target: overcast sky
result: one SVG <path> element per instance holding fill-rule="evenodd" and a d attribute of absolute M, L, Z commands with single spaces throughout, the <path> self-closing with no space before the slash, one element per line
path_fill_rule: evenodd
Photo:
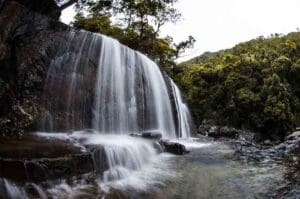
<path fill-rule="evenodd" d="M 184 40 L 191 34 L 197 41 L 193 49 L 187 52 L 179 61 L 185 60 L 201 54 L 206 51 L 215 51 L 232 47 L 238 43 L 252 39 L 262 35 L 267 36 L 273 33 L 281 33 L 285 34 L 289 32 L 296 31 L 300 26 L 300 0 L 179 0 L 176 6 L 182 14 L 182 20 L 174 24 L 169 24 L 162 28 L 161 35 L 171 35 L 177 42 Z M 62 14 L 61 18 L 63 22 L 68 23 L 73 19 L 74 13 L 73 8 L 67 8 Z"/>

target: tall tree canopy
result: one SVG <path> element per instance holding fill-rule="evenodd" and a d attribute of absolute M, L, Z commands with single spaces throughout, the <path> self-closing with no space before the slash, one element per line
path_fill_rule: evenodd
<path fill-rule="evenodd" d="M 167 23 L 176 23 L 182 15 L 173 7 L 177 0 L 96 0 L 74 0 L 64 1 L 58 0 L 58 4 L 63 8 L 71 4 L 76 3 L 77 13 L 73 25 L 78 28 L 111 36 L 117 39 L 122 43 L 145 54 L 155 61 L 166 70 L 170 73 L 175 64 L 174 62 L 186 48 L 191 48 L 196 40 L 190 35 L 186 41 L 174 44 L 172 36 L 160 37 L 160 29 Z"/>

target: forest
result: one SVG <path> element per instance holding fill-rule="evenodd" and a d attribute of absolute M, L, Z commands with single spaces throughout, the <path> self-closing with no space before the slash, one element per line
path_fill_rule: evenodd
<path fill-rule="evenodd" d="M 300 106 L 299 102 L 300 92 L 300 32 L 296 32 L 286 35 L 274 34 L 267 38 L 262 37 L 243 43 L 237 45 L 231 49 L 224 50 L 213 53 L 206 53 L 189 61 L 179 64 L 174 68 L 173 77 L 183 90 L 190 105 L 197 122 L 201 122 L 204 119 L 212 120 L 221 125 L 227 125 L 239 128 L 249 129 L 259 133 L 264 138 L 281 139 L 290 132 L 293 131 L 300 121 Z"/>

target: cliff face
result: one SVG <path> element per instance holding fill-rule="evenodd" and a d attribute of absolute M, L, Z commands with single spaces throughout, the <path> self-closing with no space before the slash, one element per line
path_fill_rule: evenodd
<path fill-rule="evenodd" d="M 0 36 L 0 123 L 0 135 L 18 135 L 36 128 L 37 123 L 37 119 L 43 111 L 42 98 L 43 89 L 48 67 L 60 44 L 66 40 L 65 32 L 69 27 L 57 22 L 57 17 L 50 17 L 34 12 L 30 6 L 23 1 L 23 5 L 15 1 L 7 1 L 1 4 L 0 11 L 0 25 L 1 29 Z M 38 9 L 37 3 L 35 9 Z"/>

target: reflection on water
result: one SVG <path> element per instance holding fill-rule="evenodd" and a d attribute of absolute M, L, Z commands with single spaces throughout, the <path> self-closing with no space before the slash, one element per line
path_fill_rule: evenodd
<path fill-rule="evenodd" d="M 265 198 L 274 184 L 279 183 L 282 179 L 280 166 L 273 165 L 273 167 L 257 165 L 251 165 L 241 164 L 237 161 L 233 161 L 233 157 L 234 151 L 228 146 L 224 144 L 215 142 L 201 148 L 191 147 L 188 155 L 177 158 L 173 160 L 174 170 L 179 173 L 181 173 L 182 178 L 157 191 L 149 197 L 162 198 L 261 198 Z"/>

